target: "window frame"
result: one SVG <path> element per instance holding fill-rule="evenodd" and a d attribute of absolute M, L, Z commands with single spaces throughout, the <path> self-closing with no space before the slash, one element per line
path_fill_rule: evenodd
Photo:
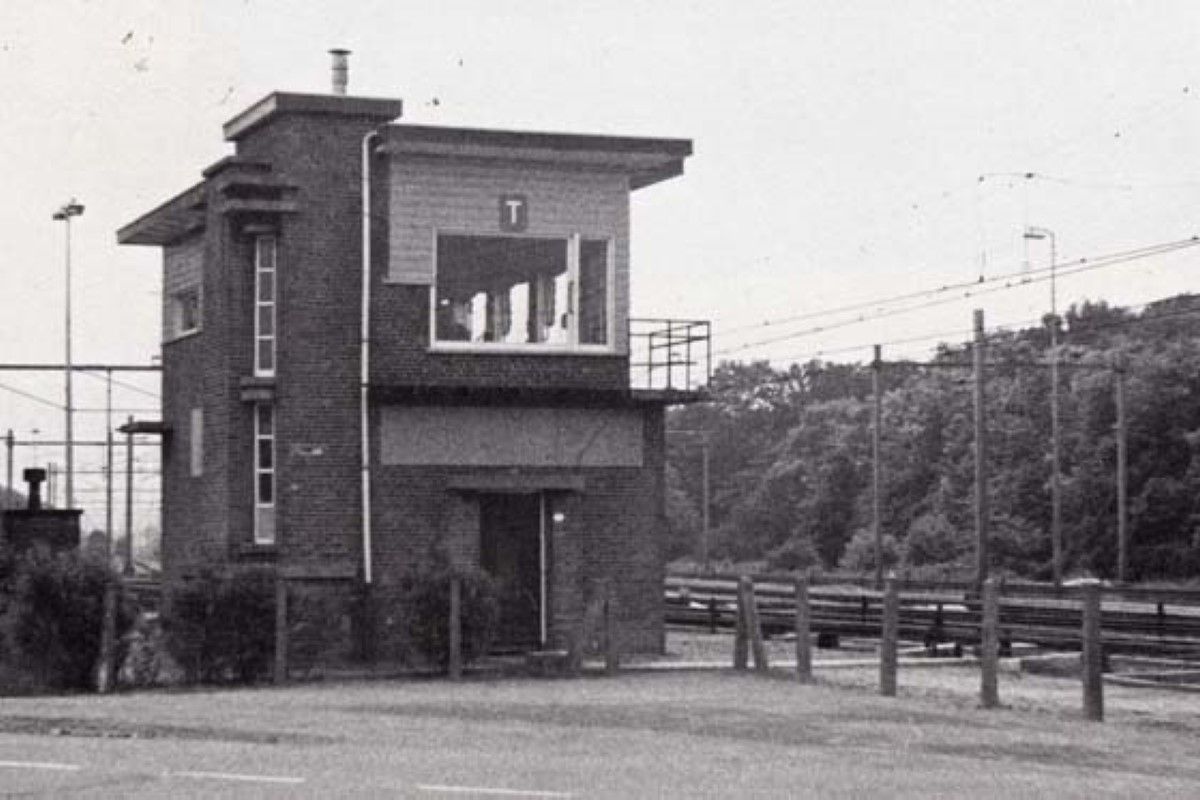
<path fill-rule="evenodd" d="M 254 235 L 253 244 L 254 278 L 253 297 L 253 324 L 254 332 L 252 357 L 255 377 L 274 377 L 277 370 L 278 352 L 277 343 L 278 339 L 279 255 L 278 236 L 273 232 Z M 270 243 L 272 254 L 270 270 L 262 267 L 262 247 L 266 241 Z M 262 300 L 263 276 L 270 272 L 272 289 L 270 301 Z M 262 333 L 261 314 L 264 309 L 269 309 L 271 332 L 267 334 Z M 264 367 L 261 358 L 261 348 L 264 343 L 269 343 L 271 357 L 269 367 Z"/>
<path fill-rule="evenodd" d="M 615 235 L 578 232 L 566 233 L 529 231 L 515 232 L 488 232 L 473 230 L 434 227 L 432 233 L 432 277 L 429 287 L 429 350 L 433 352 L 458 352 L 503 354 L 610 355 L 617 353 L 616 330 L 616 262 L 615 251 L 616 239 Z M 438 239 L 443 236 L 482 238 L 559 240 L 566 243 L 568 280 L 570 285 L 571 305 L 568 333 L 569 341 L 564 343 L 446 341 L 437 339 L 437 309 L 439 248 Z M 579 342 L 579 277 L 581 246 L 584 240 L 604 242 L 606 251 L 605 274 L 606 308 L 606 344 L 583 344 Z"/>
<path fill-rule="evenodd" d="M 277 460 L 277 417 L 275 405 L 271 402 L 253 403 L 252 472 L 253 512 L 253 541 L 256 546 L 274 546 L 277 540 L 277 489 L 278 483 L 276 478 Z M 262 442 L 270 443 L 270 466 L 263 467 L 260 456 Z M 261 497 L 261 483 L 263 476 L 269 479 L 271 488 L 269 501 L 263 501 Z M 261 422 L 264 410 L 270 415 L 270 431 L 267 435 L 263 433 Z M 262 521 L 264 516 L 261 512 L 270 509 L 271 531 L 264 531 Z"/>
<path fill-rule="evenodd" d="M 190 408 L 189 419 L 189 477 L 202 477 L 204 473 L 204 415 L 202 405 Z"/>
<path fill-rule="evenodd" d="M 194 284 L 175 290 L 171 295 L 171 301 L 173 321 L 172 340 L 200 332 L 203 327 L 202 320 L 203 296 L 200 284 Z M 194 319 L 194 325 L 188 327 L 184 324 L 187 317 L 185 311 L 186 306 L 185 298 L 194 297 L 195 314 Z"/>

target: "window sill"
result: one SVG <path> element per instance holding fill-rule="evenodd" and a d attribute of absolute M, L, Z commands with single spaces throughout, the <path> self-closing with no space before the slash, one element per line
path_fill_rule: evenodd
<path fill-rule="evenodd" d="M 427 352 L 435 354 L 509 355 L 585 356 L 613 356 L 624 355 L 614 347 L 603 345 L 576 345 L 490 344 L 470 342 L 439 342 L 429 346 Z"/>
<path fill-rule="evenodd" d="M 278 555 L 278 543 L 272 543 L 268 544 L 262 543 L 245 542 L 238 545 L 236 550 L 238 557 L 248 558 L 273 559 Z"/>
<path fill-rule="evenodd" d="M 203 332 L 202 326 L 191 330 L 179 333 L 163 340 L 162 344 L 170 344 L 191 338 L 198 335 Z"/>

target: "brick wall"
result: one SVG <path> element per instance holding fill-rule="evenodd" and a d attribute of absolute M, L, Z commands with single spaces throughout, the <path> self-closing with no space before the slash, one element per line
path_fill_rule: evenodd
<path fill-rule="evenodd" d="M 583 491 L 549 491 L 553 510 L 564 514 L 564 522 L 551 526 L 550 646 L 565 647 L 577 634 L 595 581 L 608 578 L 615 587 L 623 647 L 638 651 L 660 651 L 663 641 L 661 597 L 663 574 L 660 537 L 663 529 L 661 409 L 645 407 L 646 461 L 641 468 L 591 468 L 570 471 L 584 480 Z M 478 564 L 479 550 L 478 495 L 449 488 L 453 484 L 466 485 L 479 476 L 494 475 L 496 470 L 447 467 L 375 466 L 373 484 L 374 509 L 373 548 L 378 590 L 386 593 L 389 585 L 411 564 L 427 557 L 432 548 L 440 547 L 461 563 Z M 506 476 L 524 478 L 536 485 L 539 475 L 550 476 L 552 486 L 563 471 L 513 467 L 502 471 Z"/>
<path fill-rule="evenodd" d="M 360 152 L 362 137 L 375 123 L 366 119 L 293 115 L 277 119 L 238 141 L 238 155 L 271 162 L 273 175 L 297 187 L 298 212 L 278 217 L 277 368 L 275 382 L 277 547 L 254 548 L 252 406 L 241 401 L 239 382 L 253 373 L 253 277 L 251 242 L 234 222 L 210 212 L 205 242 L 203 331 L 164 346 L 164 416 L 175 432 L 164 452 L 164 558 L 171 573 L 226 561 L 272 560 L 287 568 L 339 569 L 350 575 L 361 566 L 359 389 L 361 256 Z M 561 646 L 579 624 L 592 578 L 609 577 L 616 583 L 626 646 L 643 651 L 661 648 L 662 410 L 645 405 L 644 466 L 583 469 L 584 491 L 552 493 L 567 518 L 553 530 L 552 643 Z M 388 266 L 387 225 L 373 227 L 372 383 L 382 386 L 503 387 L 626 391 L 628 382 L 626 357 L 428 353 L 429 287 L 384 283 Z M 467 564 L 478 561 L 478 499 L 447 489 L 451 480 L 490 470 L 381 465 L 375 451 L 372 488 L 377 591 L 385 594 L 403 568 L 438 542 Z M 186 428 L 193 407 L 203 407 L 205 427 L 204 475 L 190 477 Z M 387 158 L 375 159 L 374 219 L 388 219 Z M 379 442 L 379 412 L 372 419 L 373 441 Z M 537 475 L 536 468 L 518 468 L 521 474 Z"/>

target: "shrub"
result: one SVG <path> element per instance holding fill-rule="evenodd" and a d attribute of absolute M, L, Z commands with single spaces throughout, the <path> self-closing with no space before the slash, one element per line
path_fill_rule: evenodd
<path fill-rule="evenodd" d="M 867 572 L 875 569 L 876 559 L 875 540 L 873 532 L 867 529 L 859 529 L 848 544 L 842 557 L 839 566 L 844 570 L 852 572 Z M 885 534 L 882 538 L 883 566 L 885 570 L 895 567 L 902 559 L 902 548 L 891 534 Z"/>
<path fill-rule="evenodd" d="M 4 618 L 6 638 L 5 656 L 13 666 L 38 678 L 43 686 L 56 689 L 84 689 L 91 687 L 100 651 L 104 593 L 107 585 L 117 578 L 106 566 L 84 559 L 76 552 L 54 554 L 36 547 L 18 559 L 10 581 L 10 593 Z M 123 604 L 118 607 L 114 657 L 120 662 L 121 638 L 131 621 L 131 616 Z"/>
<path fill-rule="evenodd" d="M 172 590 L 169 603 L 170 615 L 164 619 L 167 647 L 190 682 L 220 683 L 229 682 L 252 683 L 267 672 L 273 656 L 274 640 L 274 592 L 273 575 L 267 570 L 250 570 L 236 573 L 227 579 L 205 574 Z"/>
<path fill-rule="evenodd" d="M 807 570 L 816 566 L 820 563 L 818 554 L 810 539 L 794 536 L 768 553 L 768 569 L 793 571 L 800 570 Z"/>
<path fill-rule="evenodd" d="M 461 635 L 463 663 L 467 663 L 485 654 L 493 641 L 497 625 L 496 593 L 491 577 L 478 568 L 455 567 L 443 557 L 434 557 L 425 563 L 411 568 L 401 577 L 393 616 L 406 643 L 429 664 L 445 669 L 449 662 L 449 612 L 451 579 L 457 577 L 461 583 Z"/>
<path fill-rule="evenodd" d="M 293 584 L 289 592 L 288 607 L 289 629 L 289 669 L 303 672 L 310 677 L 315 673 L 319 674 L 324 665 L 324 660 L 332 655 L 340 645 L 344 645 L 349 634 L 348 603 L 344 595 L 335 594 L 320 587 Z"/>

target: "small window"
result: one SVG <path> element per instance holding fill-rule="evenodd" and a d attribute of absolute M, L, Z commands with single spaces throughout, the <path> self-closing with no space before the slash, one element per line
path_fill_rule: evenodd
<path fill-rule="evenodd" d="M 272 545 L 276 541 L 275 520 L 275 459 L 274 406 L 268 403 L 259 403 L 254 406 L 254 492 L 255 499 L 254 534 L 255 544 Z"/>
<path fill-rule="evenodd" d="M 190 473 L 192 477 L 200 477 L 203 473 L 203 408 L 192 408 L 190 418 Z"/>
<path fill-rule="evenodd" d="M 261 376 L 273 376 L 276 368 L 276 327 L 277 285 L 276 281 L 277 243 L 274 235 L 262 235 L 255 238 L 255 347 L 254 354 L 255 374 Z"/>
<path fill-rule="evenodd" d="M 611 342 L 611 265 L 609 240 L 599 239 L 456 235 L 441 234 L 437 237 L 436 284 L 434 292 L 433 339 L 436 343 L 488 346 L 573 348 L 577 346 L 608 346 Z"/>
<path fill-rule="evenodd" d="M 175 321 L 175 331 L 178 336 L 200 330 L 200 314 L 201 308 L 199 287 L 190 287 L 177 292 L 173 296 L 173 302 Z"/>

